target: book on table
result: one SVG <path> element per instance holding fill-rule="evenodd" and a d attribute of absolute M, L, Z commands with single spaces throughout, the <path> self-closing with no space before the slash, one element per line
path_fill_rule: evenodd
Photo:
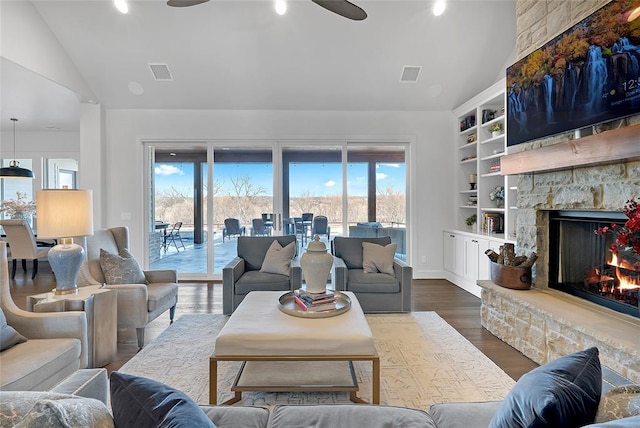
<path fill-rule="evenodd" d="M 294 290 L 294 301 L 299 308 L 306 311 L 313 311 L 317 312 L 336 309 L 336 300 L 334 292 L 330 290 L 323 293 L 310 293 L 302 289 Z"/>
<path fill-rule="evenodd" d="M 325 299 L 330 298 L 335 298 L 334 290 L 327 290 L 321 293 L 311 293 L 304 289 L 300 288 L 295 290 L 294 294 L 298 296 L 305 296 L 313 301 Z"/>
<path fill-rule="evenodd" d="M 331 302 L 324 303 L 318 304 L 309 304 L 299 297 L 294 295 L 293 298 L 296 305 L 302 310 L 310 312 L 320 312 L 334 310 L 336 309 L 336 304 L 335 300 Z"/>

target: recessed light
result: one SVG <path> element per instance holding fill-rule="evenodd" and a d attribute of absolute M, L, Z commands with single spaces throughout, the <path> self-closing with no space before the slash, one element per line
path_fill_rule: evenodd
<path fill-rule="evenodd" d="M 287 5 L 285 0 L 276 0 L 275 3 L 275 9 L 277 14 L 281 16 L 285 14 L 287 10 Z"/>
<path fill-rule="evenodd" d="M 129 10 L 128 5 L 126 0 L 114 0 L 114 4 L 118 11 L 123 14 L 127 14 Z"/>
<path fill-rule="evenodd" d="M 443 14 L 446 8 L 446 4 L 445 0 L 436 0 L 433 6 L 432 11 L 435 16 L 439 16 Z"/>
<path fill-rule="evenodd" d="M 60 128 L 55 126 L 45 126 L 44 129 L 55 131 L 56 130 L 60 130 Z"/>
<path fill-rule="evenodd" d="M 174 156 L 174 157 L 178 155 L 174 152 L 170 152 L 169 155 L 170 156 Z"/>

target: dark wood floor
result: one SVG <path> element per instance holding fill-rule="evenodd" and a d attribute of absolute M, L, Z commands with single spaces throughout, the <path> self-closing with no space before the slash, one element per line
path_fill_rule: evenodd
<path fill-rule="evenodd" d="M 515 380 L 519 379 L 521 375 L 536 367 L 535 363 L 510 346 L 495 337 L 480 326 L 480 300 L 476 297 L 445 280 L 413 280 L 413 311 L 435 311 Z M 223 286 L 219 283 L 180 283 L 179 300 L 176 312 L 176 318 L 185 313 L 222 313 L 221 299 Z M 24 308 L 27 295 L 35 294 L 49 291 L 55 287 L 55 280 L 47 264 L 43 262 L 40 271 L 33 281 L 29 274 L 25 274 L 19 269 L 11 285 L 12 297 L 19 307 Z M 136 344 L 135 331 L 122 330 L 118 332 L 118 351 L 117 360 L 107 366 L 109 371 L 118 369 L 138 351 Z M 147 328 L 145 335 L 145 343 L 149 343 L 168 326 L 168 315 L 162 314 L 161 319 L 167 319 L 167 323 L 161 322 L 154 322 L 151 328 Z"/>

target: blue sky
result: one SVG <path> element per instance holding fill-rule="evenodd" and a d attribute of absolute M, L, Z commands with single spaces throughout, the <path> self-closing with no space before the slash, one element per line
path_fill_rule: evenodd
<path fill-rule="evenodd" d="M 323 164 L 291 164 L 290 175 L 290 190 L 292 198 L 306 194 L 328 196 L 341 194 L 342 188 L 342 168 L 340 164 L 331 163 Z M 215 164 L 216 179 L 223 180 L 223 191 L 227 190 L 230 182 L 230 178 L 246 175 L 250 176 L 255 184 L 263 186 L 266 190 L 265 195 L 272 195 L 273 185 L 271 164 L 243 164 Z M 168 189 L 172 186 L 184 193 L 189 195 L 193 195 L 193 163 L 162 163 L 155 166 L 156 191 L 161 192 Z M 376 178 L 378 185 L 384 188 L 391 184 L 395 190 L 405 190 L 405 171 L 404 164 L 380 163 L 376 171 Z M 348 164 L 348 192 L 350 196 L 366 196 L 367 186 L 367 173 L 366 164 Z"/>

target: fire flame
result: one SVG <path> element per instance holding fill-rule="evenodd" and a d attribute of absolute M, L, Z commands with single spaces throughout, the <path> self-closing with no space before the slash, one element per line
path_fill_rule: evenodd
<path fill-rule="evenodd" d="M 610 265 L 616 267 L 616 275 L 619 281 L 619 290 L 631 290 L 635 289 L 640 288 L 640 275 L 633 277 L 630 275 L 626 275 L 621 272 L 620 268 L 631 270 L 634 269 L 634 266 L 629 264 L 625 261 L 619 262 L 616 254 L 612 254 L 612 260 L 607 263 Z"/>

